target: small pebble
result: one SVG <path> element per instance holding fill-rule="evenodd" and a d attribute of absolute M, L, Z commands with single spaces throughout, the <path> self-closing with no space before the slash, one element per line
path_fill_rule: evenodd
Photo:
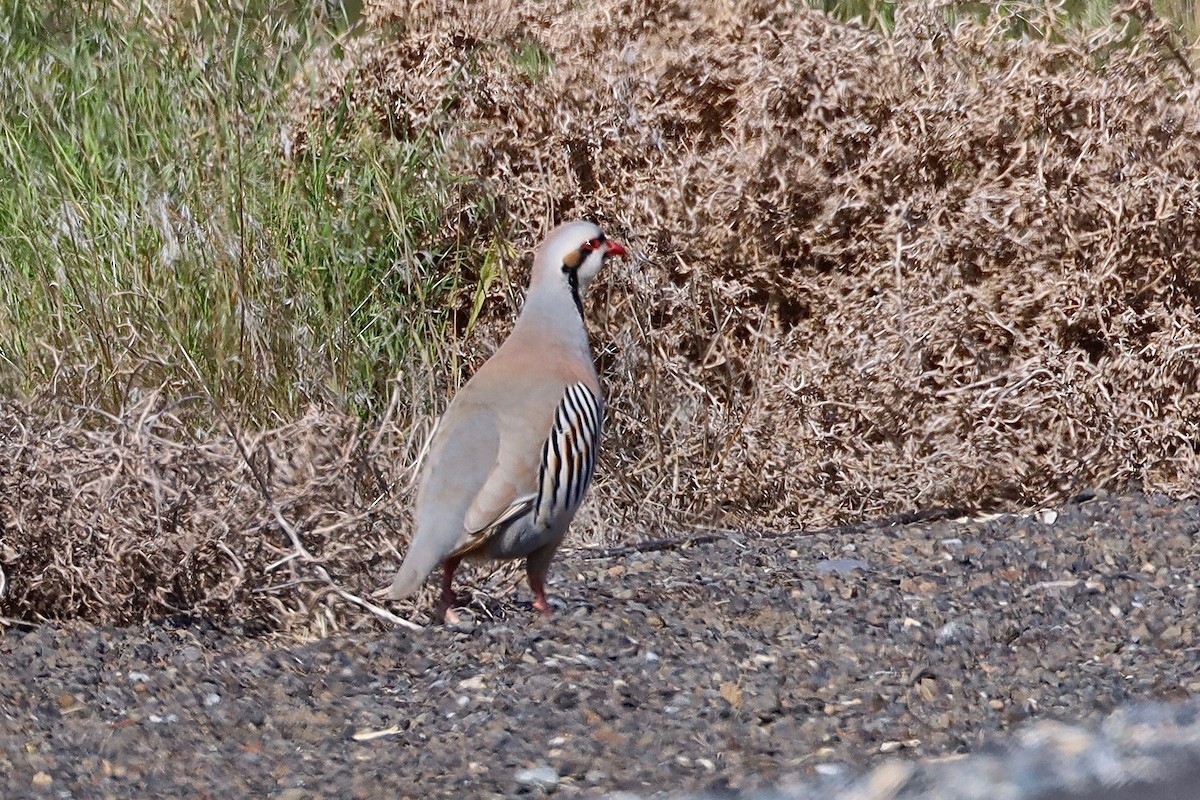
<path fill-rule="evenodd" d="M 859 559 L 831 559 L 818 562 L 815 567 L 817 572 L 823 574 L 838 574 L 849 573 L 857 570 L 868 571 L 870 567 L 868 563 Z"/>
<path fill-rule="evenodd" d="M 557 786 L 560 780 L 560 776 L 554 768 L 547 765 L 541 765 L 536 767 L 524 769 L 517 772 L 514 777 L 517 785 L 543 789 L 549 789 Z"/>

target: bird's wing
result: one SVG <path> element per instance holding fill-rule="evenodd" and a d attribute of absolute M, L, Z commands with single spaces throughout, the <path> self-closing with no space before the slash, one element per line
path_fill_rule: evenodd
<path fill-rule="evenodd" d="M 593 473 L 597 454 L 602 412 L 600 401 L 585 383 L 577 383 L 566 387 L 553 412 L 542 425 L 542 433 L 532 441 L 541 441 L 540 447 L 530 448 L 528 436 L 522 437 L 524 445 L 518 445 L 515 435 L 511 448 L 502 440 L 497 462 L 468 511 L 464 520 L 466 532 L 474 538 L 489 536 L 513 520 L 531 512 L 535 514 L 535 527 L 547 528 L 552 518 L 562 511 L 574 511 L 582 500 Z M 459 549 L 466 552 L 479 545 L 465 541 Z"/>

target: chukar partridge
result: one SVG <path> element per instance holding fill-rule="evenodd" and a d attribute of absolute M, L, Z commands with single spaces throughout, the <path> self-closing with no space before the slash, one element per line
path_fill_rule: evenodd
<path fill-rule="evenodd" d="M 448 622 L 457 622 L 452 579 L 462 559 L 524 559 L 535 610 L 550 613 L 544 583 L 551 561 L 590 484 L 596 460 L 603 418 L 603 400 L 586 333 L 582 300 L 584 292 L 609 257 L 625 255 L 627 250 L 590 221 L 575 221 L 555 228 L 536 252 L 526 301 L 509 337 L 454 397 L 435 431 L 419 483 L 415 514 L 415 531 L 408 551 L 387 595 L 400 600 L 417 591 L 433 568 L 442 565 L 442 591 L 437 616 Z"/>

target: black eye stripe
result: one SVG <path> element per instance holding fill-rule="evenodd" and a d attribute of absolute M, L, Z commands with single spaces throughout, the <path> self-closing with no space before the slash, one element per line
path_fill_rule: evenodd
<path fill-rule="evenodd" d="M 580 250 L 587 253 L 591 253 L 600 248 L 606 240 L 606 237 L 601 233 L 600 235 L 586 242 L 580 246 Z"/>

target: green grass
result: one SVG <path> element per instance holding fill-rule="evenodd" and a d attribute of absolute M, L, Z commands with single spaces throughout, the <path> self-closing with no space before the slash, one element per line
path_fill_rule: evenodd
<path fill-rule="evenodd" d="M 0 62 L 0 159 L 7 175 L 0 183 L 0 394 L 63 398 L 115 410 L 147 390 L 163 389 L 167 397 L 210 396 L 236 417 L 261 423 L 287 418 L 314 400 L 369 414 L 388 401 L 390 380 L 406 366 L 430 362 L 451 332 L 449 307 L 459 292 L 460 261 L 481 256 L 438 241 L 444 197 L 456 178 L 443 166 L 438 143 L 416 134 L 409 141 L 375 135 L 371 122 L 343 112 L 304 158 L 285 159 L 281 136 L 292 80 L 310 49 L 331 35 L 315 22 L 269 8 L 240 12 L 214 3 L 190 20 L 158 27 L 148 11 L 118 12 L 105 3 L 66 12 L 66 5 L 0 0 Z"/>
<path fill-rule="evenodd" d="M 302 157 L 287 158 L 283 141 L 293 82 L 314 50 L 334 37 L 307 9 L 277 0 L 252 0 L 250 9 L 222 0 L 208 0 L 188 19 L 163 22 L 150 10 L 98 2 L 71 4 L 0 0 L 0 359 L 0 396 L 53 397 L 114 410 L 158 389 L 168 398 L 210 397 L 237 420 L 262 424 L 287 419 L 314 402 L 372 416 L 387 403 L 395 376 L 418 388 L 455 334 L 454 322 L 473 324 L 505 244 L 497 241 L 488 252 L 474 251 L 442 234 L 444 208 L 458 178 L 447 169 L 440 141 L 424 132 L 380 136 L 381 125 L 343 108 Z M 845 18 L 859 16 L 885 28 L 894 24 L 895 5 L 877 0 L 826 0 L 815 4 Z M 514 67 L 536 80 L 553 67 L 549 52 L 531 39 L 512 51 Z M 1089 26 L 1107 19 L 1109 2 L 1062 3 L 1066 16 Z M 1196 30 L 1196 0 L 1163 0 L 1183 26 Z M 463 285 L 463 274 L 479 275 L 478 284 Z"/>
<path fill-rule="evenodd" d="M 533 81 L 539 81 L 549 74 L 554 65 L 552 56 L 542 44 L 532 39 L 524 39 L 511 50 L 511 59 L 517 71 Z"/>
<path fill-rule="evenodd" d="M 1036 9 L 1038 17 L 1055 19 L 1058 24 L 1086 29 L 1102 26 L 1111 21 L 1113 8 L 1119 4 L 1111 0 L 1041 0 L 997 3 L 964 0 L 946 5 L 948 16 L 970 16 L 980 20 L 996 13 L 1009 20 L 1009 29 L 1014 36 L 1035 36 L 1048 35 L 1038 23 L 1030 21 L 1028 12 Z M 889 30 L 895 26 L 895 15 L 901 0 L 808 0 L 810 6 L 845 20 L 858 19 L 868 26 Z M 1187 43 L 1195 44 L 1200 36 L 1200 4 L 1195 0 L 1156 0 L 1153 4 L 1156 12 L 1175 26 Z"/>

